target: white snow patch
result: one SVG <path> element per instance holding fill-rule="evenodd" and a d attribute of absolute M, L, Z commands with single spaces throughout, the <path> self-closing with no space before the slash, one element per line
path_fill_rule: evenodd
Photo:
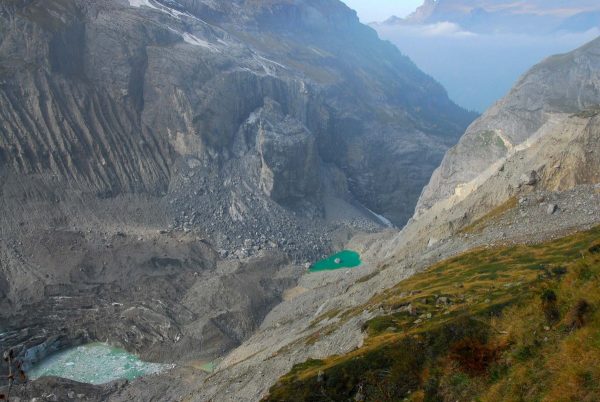
<path fill-rule="evenodd" d="M 252 112 L 248 118 L 247 121 L 248 124 L 255 124 L 258 120 L 258 114 L 254 112 Z"/>
<path fill-rule="evenodd" d="M 182 16 L 186 16 L 191 17 L 197 19 L 197 18 L 190 14 L 186 12 L 186 13 L 182 12 L 161 4 L 156 5 L 151 2 L 151 0 L 129 0 L 130 6 L 139 8 L 143 6 L 160 11 L 169 15 L 176 18 L 180 18 Z"/>
<path fill-rule="evenodd" d="M 181 33 L 182 37 L 185 42 L 196 46 L 200 46 L 209 49 L 213 51 L 219 51 L 215 46 L 206 41 L 201 39 L 194 35 L 189 33 Z"/>
<path fill-rule="evenodd" d="M 143 6 L 163 12 L 168 14 L 175 18 L 180 18 L 183 16 L 191 18 L 200 22 L 208 26 L 214 27 L 205 21 L 193 15 L 188 12 L 182 12 L 178 10 L 169 7 L 162 4 L 155 5 L 151 0 L 128 0 L 130 5 L 130 6 L 139 8 Z"/>
<path fill-rule="evenodd" d="M 174 18 L 179 19 L 185 17 L 193 19 L 213 28 L 215 28 L 203 20 L 187 12 L 182 12 L 159 3 L 156 3 L 151 0 L 128 0 L 130 5 L 130 6 L 138 8 L 143 7 L 147 7 L 167 14 Z M 206 48 L 218 52 L 217 47 L 204 40 L 199 38 L 193 34 L 181 32 L 173 28 L 169 27 L 170 30 L 181 36 L 186 43 Z M 221 39 L 217 41 L 222 44 L 227 45 L 227 43 Z"/>
<path fill-rule="evenodd" d="M 255 54 L 259 59 L 275 65 L 279 67 L 287 70 L 287 67 L 281 64 L 270 59 L 269 59 L 257 54 Z"/>
<path fill-rule="evenodd" d="M 270 76 L 274 76 L 277 71 L 277 67 L 287 70 L 287 67 L 281 64 L 269 59 L 262 56 L 254 52 L 253 53 L 254 59 L 263 69 L 265 74 Z"/>
<path fill-rule="evenodd" d="M 394 228 L 394 224 L 388 219 L 385 216 L 378 214 L 371 210 L 365 207 L 369 212 L 373 215 L 385 226 L 390 228 Z"/>
<path fill-rule="evenodd" d="M 145 6 L 154 9 L 161 10 L 161 9 L 157 7 L 150 2 L 150 0 L 129 0 L 129 2 L 130 6 L 139 8 L 143 6 Z"/>
<path fill-rule="evenodd" d="M 194 35 L 186 32 L 182 32 L 170 27 L 169 26 L 169 30 L 181 36 L 185 43 L 191 44 L 191 45 L 203 47 L 216 52 L 220 52 L 220 50 L 214 45 L 205 40 L 201 39 Z"/>

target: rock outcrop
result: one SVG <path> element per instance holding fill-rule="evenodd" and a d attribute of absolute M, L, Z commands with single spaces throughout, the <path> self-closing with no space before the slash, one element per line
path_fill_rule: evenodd
<path fill-rule="evenodd" d="M 193 157 L 213 166 L 236 159 L 232 151 L 239 127 L 269 99 L 281 105 L 278 120 L 290 119 L 307 129 L 319 152 L 308 146 L 316 169 L 322 162 L 336 164 L 347 176 L 353 196 L 372 210 L 383 213 L 400 225 L 407 219 L 417 198 L 400 195 L 423 184 L 447 147 L 452 144 L 472 116 L 450 103 L 443 89 L 390 45 L 380 41 L 373 31 L 359 23 L 354 13 L 336 0 L 322 1 L 257 3 L 240 1 L 221 3 L 198 1 L 38 1 L 32 0 L 23 2 L 9 1 L 2 4 L 1 76 L 2 128 L 0 155 L 3 170 L 78 191 L 109 197 L 131 192 L 163 196 L 179 175 L 177 160 Z M 277 201 L 287 197 L 285 186 L 266 191 Z M 412 179 L 407 183 L 391 180 L 399 170 Z M 421 152 L 432 153 L 427 163 L 416 163 Z M 318 181 L 313 172 L 306 185 L 314 188 Z M 305 168 L 296 162 L 281 169 Z M 263 190 L 271 186 L 265 176 Z M 295 177 L 304 173 L 288 172 Z"/>
<path fill-rule="evenodd" d="M 532 186 L 537 184 L 554 190 L 570 188 L 577 184 L 594 183 L 599 179 L 599 168 L 596 143 L 597 135 L 597 118 L 600 102 L 600 40 L 596 40 L 571 53 L 550 57 L 525 74 L 507 96 L 495 105 L 470 126 L 457 145 L 449 151 L 422 194 L 417 207 L 417 217 L 436 205 L 449 207 L 464 199 L 497 175 L 506 176 L 508 171 L 506 160 L 518 159 L 523 166 L 516 182 L 511 183 L 515 188 L 521 185 Z M 499 197 L 497 202 L 502 202 L 504 197 Z M 529 158 L 528 164 L 521 162 Z"/>
<path fill-rule="evenodd" d="M 269 197 L 280 203 L 287 204 L 297 200 L 315 199 L 319 196 L 320 176 L 320 163 L 315 139 L 312 133 L 297 120 L 283 115 L 278 105 L 268 104 L 258 113 L 256 124 L 257 134 L 256 133 L 257 148 L 261 161 L 260 186 Z"/>

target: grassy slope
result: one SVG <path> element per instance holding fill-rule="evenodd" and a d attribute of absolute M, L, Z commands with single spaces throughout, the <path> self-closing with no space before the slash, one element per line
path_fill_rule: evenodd
<path fill-rule="evenodd" d="M 518 246 L 476 250 L 440 263 L 375 297 L 360 309 L 383 309 L 384 313 L 366 324 L 367 339 L 362 347 L 346 355 L 331 357 L 325 360 L 312 360 L 296 366 L 271 389 L 268 401 L 343 401 L 347 400 L 396 401 L 600 401 L 600 226 L 592 230 L 536 246 Z M 353 312 L 335 312 L 324 313 L 342 320 Z"/>

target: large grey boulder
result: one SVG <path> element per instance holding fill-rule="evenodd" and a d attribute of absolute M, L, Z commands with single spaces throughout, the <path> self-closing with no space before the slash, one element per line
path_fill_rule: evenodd
<path fill-rule="evenodd" d="M 301 122 L 289 116 L 283 116 L 279 105 L 269 102 L 259 113 L 257 128 L 257 147 L 261 161 L 260 185 L 262 190 L 271 198 L 282 203 L 296 199 L 312 198 L 316 196 L 319 190 L 320 180 L 320 163 L 315 138 Z"/>
<path fill-rule="evenodd" d="M 518 184 L 524 185 L 531 186 L 535 185 L 538 181 L 538 176 L 536 171 L 535 170 L 531 170 L 531 171 L 522 174 L 520 178 L 520 183 Z"/>

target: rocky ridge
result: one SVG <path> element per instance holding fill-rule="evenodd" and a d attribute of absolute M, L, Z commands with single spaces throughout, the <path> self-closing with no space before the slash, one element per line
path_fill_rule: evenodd
<path fill-rule="evenodd" d="M 439 168 L 435 171 L 429 184 L 424 190 L 417 207 L 417 217 L 437 203 L 451 205 L 465 198 L 499 171 L 502 175 L 505 160 L 512 159 L 523 159 L 529 152 L 531 161 L 528 171 L 521 174 L 536 175 L 531 179 L 521 180 L 520 173 L 513 181 L 512 186 L 524 185 L 530 186 L 539 184 L 551 189 L 567 188 L 578 182 L 594 183 L 598 179 L 596 150 L 593 145 L 596 139 L 596 117 L 600 100 L 600 89 L 598 85 L 599 39 L 569 54 L 554 56 L 539 64 L 522 77 L 510 93 L 470 126 L 457 145 L 448 152 Z M 549 149 L 544 148 L 540 143 L 545 143 Z M 566 146 L 561 149 L 559 142 Z"/>
<path fill-rule="evenodd" d="M 546 2 L 533 0 L 525 4 L 510 0 L 464 0 L 458 1 L 436 0 L 425 0 L 423 5 L 405 19 L 392 17 L 383 24 L 433 24 L 447 22 L 458 24 L 467 31 L 486 34 L 503 33 L 523 33 L 544 34 L 560 32 L 583 32 L 600 27 L 598 16 L 600 9 L 595 2 L 587 0 Z"/>

